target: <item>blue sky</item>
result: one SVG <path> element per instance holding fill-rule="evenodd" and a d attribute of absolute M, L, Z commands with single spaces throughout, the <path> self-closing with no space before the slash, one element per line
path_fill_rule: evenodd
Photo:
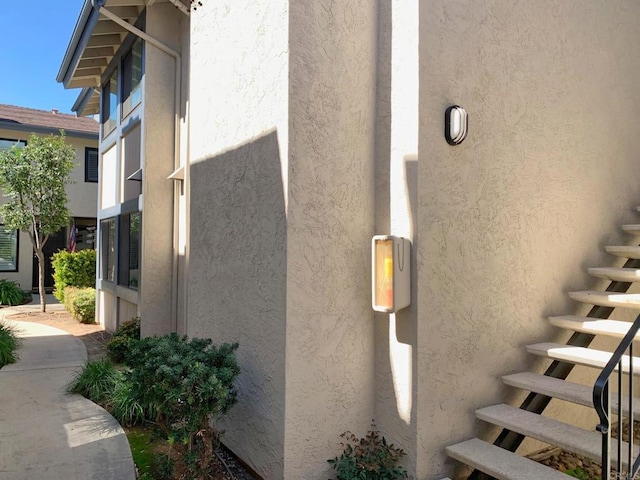
<path fill-rule="evenodd" d="M 61 112 L 71 113 L 71 108 L 79 93 L 79 89 L 65 90 L 62 85 L 56 82 L 56 77 L 84 0 L 23 0 L 21 1 L 4 1 L 0 13 L 0 18 L 3 46 L 0 52 L 0 103 L 47 110 L 57 109 Z"/>

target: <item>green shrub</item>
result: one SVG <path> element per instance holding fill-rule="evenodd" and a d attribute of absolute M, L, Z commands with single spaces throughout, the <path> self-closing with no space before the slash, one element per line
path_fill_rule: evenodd
<path fill-rule="evenodd" d="M 14 305 L 21 305 L 24 301 L 25 297 L 24 293 L 17 282 L 4 279 L 0 279 L 0 304 L 13 306 Z"/>
<path fill-rule="evenodd" d="M 341 456 L 327 461 L 337 473 L 337 480 L 390 480 L 404 478 L 408 478 L 407 470 L 397 464 L 407 454 L 401 449 L 397 448 L 392 444 L 388 444 L 373 425 L 365 437 L 359 439 L 352 433 L 348 431 L 341 434 L 343 451 Z"/>
<path fill-rule="evenodd" d="M 93 323 L 95 320 L 95 300 L 96 292 L 94 288 L 89 287 L 80 289 L 75 287 L 65 287 L 64 304 L 67 311 L 72 314 L 74 319 L 82 323 Z"/>
<path fill-rule="evenodd" d="M 169 439 L 178 444 L 187 445 L 184 457 L 187 468 L 196 476 L 208 465 L 212 457 L 212 443 L 215 436 L 209 424 L 209 418 L 218 418 L 227 413 L 236 401 L 236 391 L 233 384 L 240 370 L 234 354 L 239 344 L 225 344 L 215 347 L 210 339 L 188 339 L 174 333 L 169 336 L 144 338 L 134 343 L 128 358 L 131 369 L 130 379 L 134 398 L 143 399 L 142 403 L 151 405 L 155 414 L 154 421 Z"/>
<path fill-rule="evenodd" d="M 155 417 L 155 411 L 152 405 L 145 403 L 143 399 L 136 397 L 133 391 L 131 380 L 130 370 L 124 370 L 124 376 L 123 381 L 118 383 L 115 387 L 109 399 L 108 408 L 113 417 L 122 425 L 129 427 L 142 424 L 146 421 L 152 421 Z"/>
<path fill-rule="evenodd" d="M 96 360 L 87 362 L 82 370 L 75 375 L 67 386 L 67 392 L 79 394 L 91 400 L 104 406 L 109 404 L 115 390 L 125 379 L 123 372 L 115 368 L 112 362 L 108 360 Z"/>
<path fill-rule="evenodd" d="M 4 323 L 0 322 L 0 368 L 8 364 L 16 362 L 18 357 L 16 352 L 21 343 L 21 342 L 16 333 L 14 328 Z"/>
<path fill-rule="evenodd" d="M 53 278 L 54 276 L 55 287 L 54 294 L 57 299 L 64 303 L 65 295 L 65 289 L 70 286 L 80 288 L 95 287 L 96 263 L 96 251 L 88 249 L 76 252 L 60 251 L 54 254 L 52 258 L 52 263 L 54 270 Z"/>
<path fill-rule="evenodd" d="M 121 363 L 125 362 L 132 345 L 136 341 L 140 339 L 140 318 L 137 317 L 121 324 L 114 335 L 107 343 L 107 355 L 114 363 Z"/>

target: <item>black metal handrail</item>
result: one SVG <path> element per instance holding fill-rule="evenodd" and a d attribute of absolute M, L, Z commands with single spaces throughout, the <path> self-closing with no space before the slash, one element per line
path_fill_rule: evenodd
<path fill-rule="evenodd" d="M 616 455 L 615 460 L 618 479 L 624 479 L 631 480 L 640 468 L 640 455 L 634 458 L 634 447 L 633 443 L 634 429 L 634 410 L 633 405 L 634 391 L 633 343 L 640 328 L 640 314 L 629 329 L 595 382 L 593 392 L 593 403 L 600 422 L 595 429 L 602 434 L 602 480 L 610 480 L 612 463 L 611 438 L 611 415 L 610 380 L 613 374 L 617 370 L 618 391 L 617 395 L 618 415 L 618 429 Z M 623 402 L 624 383 L 623 378 L 624 373 L 628 375 L 627 386 L 628 405 L 625 413 Z M 623 420 L 626 415 L 628 419 L 629 426 L 628 437 L 628 442 L 623 442 Z M 626 455 L 626 462 L 622 461 Z M 629 356 L 624 357 L 627 351 Z M 626 474 L 623 473 L 626 465 Z"/>

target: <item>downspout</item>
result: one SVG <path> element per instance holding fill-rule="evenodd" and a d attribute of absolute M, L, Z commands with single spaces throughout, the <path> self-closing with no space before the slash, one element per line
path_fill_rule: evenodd
<path fill-rule="evenodd" d="M 180 168 L 181 138 L 180 123 L 181 84 L 182 64 L 181 55 L 175 50 L 120 18 L 104 7 L 105 0 L 91 0 L 94 7 L 104 16 L 138 37 L 174 58 L 176 64 L 175 75 L 174 110 L 174 171 Z M 172 276 L 173 283 L 171 301 L 171 311 L 173 331 L 177 331 L 178 289 L 178 250 L 179 246 L 178 242 L 179 236 L 175 233 L 179 231 L 179 220 L 178 215 L 179 203 L 177 199 L 180 194 L 177 186 L 174 182 L 173 217 L 173 240 L 172 263 Z M 175 6 L 175 1 L 171 1 Z"/>

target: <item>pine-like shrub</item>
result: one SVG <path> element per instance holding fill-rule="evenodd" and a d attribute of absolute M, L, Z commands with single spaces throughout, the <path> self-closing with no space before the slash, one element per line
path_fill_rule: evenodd
<path fill-rule="evenodd" d="M 87 249 L 75 252 L 61 251 L 54 254 L 52 258 L 54 285 L 55 286 L 54 295 L 59 301 L 64 302 L 65 293 L 65 289 L 70 286 L 80 288 L 95 287 L 96 265 L 96 250 Z"/>
<path fill-rule="evenodd" d="M 166 436 L 175 442 L 186 446 L 184 457 L 186 466 L 194 476 L 199 476 L 209 463 L 213 454 L 213 443 L 215 436 L 208 420 L 218 418 L 227 413 L 236 402 L 236 390 L 233 384 L 240 371 L 235 355 L 239 344 L 223 344 L 218 347 L 213 346 L 210 339 L 190 339 L 174 334 L 161 337 L 148 337 L 135 342 L 128 357 L 131 372 L 130 376 L 133 397 L 151 406 L 155 414 L 154 422 Z"/>

